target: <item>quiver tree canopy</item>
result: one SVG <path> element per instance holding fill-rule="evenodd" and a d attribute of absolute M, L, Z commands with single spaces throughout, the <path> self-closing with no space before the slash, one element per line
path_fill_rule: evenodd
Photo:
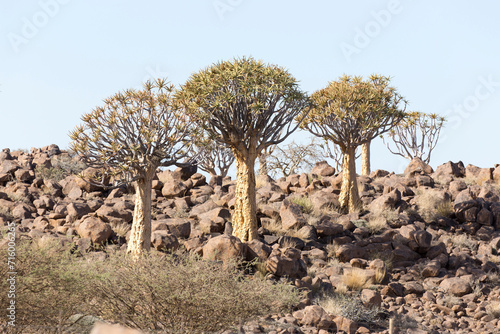
<path fill-rule="evenodd" d="M 415 111 L 405 113 L 405 116 L 399 124 L 388 132 L 388 136 L 393 140 L 397 150 L 391 148 L 389 143 L 385 143 L 391 153 L 404 157 L 408 159 L 419 158 L 426 163 L 430 162 L 431 154 L 437 143 L 440 133 L 442 127 L 447 119 L 436 114 L 428 114 Z"/>
<path fill-rule="evenodd" d="M 241 58 L 217 63 L 192 75 L 184 85 L 177 96 L 180 103 L 184 106 L 189 117 L 212 136 L 218 142 L 232 149 L 237 163 L 237 183 L 235 209 L 232 219 L 234 235 L 244 241 L 254 239 L 257 235 L 257 229 L 255 195 L 255 177 L 254 166 L 257 155 L 268 146 L 283 142 L 299 125 L 291 122 L 302 112 L 306 116 L 309 103 L 307 95 L 300 90 L 296 80 L 283 68 L 249 58 Z"/>
<path fill-rule="evenodd" d="M 96 108 L 91 112 L 82 116 L 83 124 L 76 127 L 70 134 L 72 141 L 70 148 L 83 157 L 88 166 L 97 168 L 102 176 L 101 180 L 93 179 L 92 182 L 103 184 L 110 177 L 114 186 L 133 182 L 136 190 L 136 200 L 134 212 L 131 238 L 128 244 L 128 251 L 135 257 L 139 256 L 143 249 L 149 250 L 151 235 L 151 196 L 152 180 L 157 168 L 163 166 L 180 165 L 179 161 L 186 157 L 191 141 L 192 129 L 188 118 L 173 103 L 174 87 L 164 80 L 160 79 L 153 82 L 147 81 L 142 90 L 127 90 L 116 94 L 104 101 L 104 105 Z"/>
<path fill-rule="evenodd" d="M 360 208 L 360 202 L 356 184 L 355 163 L 355 151 L 357 147 L 370 141 L 374 138 L 392 129 L 403 117 L 404 111 L 400 109 L 402 105 L 406 106 L 406 101 L 389 84 L 390 78 L 378 75 L 372 75 L 365 81 L 362 77 L 343 75 L 339 80 L 331 82 L 326 88 L 314 92 L 311 96 L 314 106 L 300 126 L 317 136 L 333 142 L 339 146 L 343 154 L 343 183 L 340 198 L 341 206 L 351 212 Z M 305 116 L 301 114 L 299 118 Z"/>

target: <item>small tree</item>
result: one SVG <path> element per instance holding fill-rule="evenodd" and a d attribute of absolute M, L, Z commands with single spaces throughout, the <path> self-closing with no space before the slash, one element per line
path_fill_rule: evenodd
<path fill-rule="evenodd" d="M 305 115 L 309 105 L 307 95 L 300 91 L 296 80 L 285 70 L 275 65 L 267 65 L 250 57 L 217 63 L 192 75 L 184 85 L 178 95 L 179 101 L 185 106 L 187 114 L 202 128 L 209 133 L 221 143 L 230 146 L 236 159 L 237 179 L 235 198 L 235 208 L 232 218 L 233 234 L 243 241 L 256 239 L 257 233 L 255 178 L 255 161 L 259 153 L 267 147 L 282 142 L 299 126 L 292 124 L 293 119 L 301 112 Z"/>
<path fill-rule="evenodd" d="M 415 111 L 407 113 L 401 122 L 388 133 L 388 137 L 392 139 L 397 148 L 397 152 L 392 150 L 389 143 L 384 142 L 391 153 L 401 156 L 410 160 L 414 158 L 420 158 L 424 163 L 429 163 L 432 150 L 434 149 L 438 141 L 441 129 L 446 119 L 435 114 L 427 114 Z"/>
<path fill-rule="evenodd" d="M 339 146 L 343 155 L 343 173 L 342 186 L 339 200 L 342 208 L 351 212 L 359 209 L 361 205 L 356 180 L 355 157 L 355 151 L 357 147 L 388 131 L 398 123 L 403 115 L 403 112 L 399 110 L 399 103 L 404 101 L 400 96 L 395 94 L 392 90 L 386 90 L 373 84 L 375 80 L 385 80 L 374 76 L 365 82 L 361 77 L 344 75 L 337 81 L 332 82 L 325 88 L 315 92 L 311 96 L 314 106 L 301 125 L 315 135 L 331 141 Z"/>
<path fill-rule="evenodd" d="M 378 104 L 380 108 L 387 108 L 393 106 L 398 106 L 403 98 L 396 92 L 396 88 L 389 86 L 391 78 L 374 74 L 369 77 L 367 83 L 373 85 L 374 89 L 372 92 L 373 96 L 370 97 L 373 108 Z M 370 151 L 371 140 L 369 140 L 361 145 L 361 175 L 369 175 L 371 171 L 370 159 Z M 402 109 L 403 112 L 406 107 L 406 102 Z"/>
<path fill-rule="evenodd" d="M 282 175 L 286 177 L 293 174 L 297 174 L 301 170 L 306 171 L 310 170 L 314 165 L 317 162 L 322 160 L 322 155 L 314 138 L 310 143 L 302 144 L 298 144 L 292 141 L 292 142 L 282 148 L 277 145 L 273 154 L 268 157 L 267 162 L 270 173 L 272 177 L 276 177 L 278 175 Z"/>
<path fill-rule="evenodd" d="M 104 106 L 95 108 L 92 112 L 82 116 L 83 125 L 78 126 L 69 134 L 73 142 L 69 145 L 73 151 L 81 155 L 88 166 L 99 168 L 104 177 L 100 180 L 91 180 L 91 182 L 105 185 L 104 181 L 108 176 L 113 178 L 115 186 L 133 182 L 136 194 L 131 235 L 127 252 L 137 259 L 143 251 L 150 249 L 151 235 L 151 200 L 152 180 L 157 168 L 161 166 L 181 165 L 177 162 L 185 157 L 190 141 L 190 127 L 187 119 L 180 110 L 176 109 L 172 104 L 173 86 L 161 79 L 154 82 L 146 82 L 143 90 L 125 90 L 105 100 Z"/>
<path fill-rule="evenodd" d="M 211 176 L 218 175 L 224 177 L 227 175 L 228 171 L 235 159 L 231 149 L 212 140 L 205 137 L 205 139 L 192 146 L 193 153 L 196 157 L 197 166 L 203 171 L 208 172 Z"/>

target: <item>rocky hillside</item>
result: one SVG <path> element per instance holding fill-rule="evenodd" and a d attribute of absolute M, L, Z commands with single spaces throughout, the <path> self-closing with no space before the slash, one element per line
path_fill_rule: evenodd
<path fill-rule="evenodd" d="M 500 247 L 500 166 L 485 168 L 449 162 L 434 170 L 420 161 L 412 161 L 402 176 L 381 170 L 357 179 L 365 210 L 345 215 L 338 212 L 341 175 L 325 162 L 318 163 L 309 174 L 294 175 L 276 180 L 260 176 L 257 181 L 257 197 L 260 240 L 243 243 L 231 236 L 231 215 L 234 203 L 235 180 L 215 176 L 209 180 L 192 168 L 158 172 L 153 185 L 152 247 L 162 251 L 181 249 L 199 254 L 205 259 L 225 261 L 233 258 L 258 259 L 257 271 L 271 280 L 287 280 L 308 293 L 293 313 L 269 316 L 242 325 L 240 331 L 251 333 L 389 333 L 389 326 L 400 333 L 500 333 L 500 280 L 498 251 Z M 86 183 L 75 174 L 85 167 L 54 144 L 28 152 L 3 150 L 0 154 L 0 225 L 5 229 L 9 222 L 17 221 L 17 232 L 31 238 L 52 238 L 75 244 L 78 251 L 87 256 L 105 257 L 107 251 L 126 249 L 134 205 L 133 190 L 125 188 L 104 190 Z"/>

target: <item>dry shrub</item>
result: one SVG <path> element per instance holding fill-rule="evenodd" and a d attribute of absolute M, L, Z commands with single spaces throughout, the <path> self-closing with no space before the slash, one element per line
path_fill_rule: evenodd
<path fill-rule="evenodd" d="M 341 293 L 335 293 L 333 294 L 325 294 L 315 300 L 315 304 L 321 306 L 326 312 L 335 316 L 341 316 L 357 322 L 374 323 L 379 323 L 381 319 L 379 316 L 381 314 L 382 310 L 376 307 L 372 308 L 365 307 L 359 298 L 352 295 Z"/>
<path fill-rule="evenodd" d="M 327 244 L 325 248 L 329 258 L 333 258 L 336 259 L 336 253 L 340 246 L 340 245 L 336 243 L 331 243 L 333 244 Z"/>
<path fill-rule="evenodd" d="M 280 220 L 278 219 L 273 219 L 269 221 L 267 221 L 262 223 L 262 226 L 271 233 L 278 236 L 282 236 L 286 234 L 286 230 L 284 229 Z"/>
<path fill-rule="evenodd" d="M 56 333 L 71 332 L 74 328 L 68 319 L 76 314 L 90 315 L 148 332 L 175 333 L 193 333 L 222 330 L 253 317 L 290 310 L 301 298 L 299 291 L 289 284 L 276 283 L 253 276 L 247 276 L 234 265 L 223 266 L 219 263 L 205 261 L 188 254 L 163 254 L 156 251 L 146 255 L 137 263 L 120 252 L 112 254 L 105 260 L 91 261 L 76 257 L 56 246 L 45 244 L 41 246 L 25 242 L 18 245 L 16 295 L 17 315 L 17 333 Z M 0 294 L 1 307 L 6 308 L 9 301 L 6 294 Z M 7 267 L 2 265 L 2 277 L 6 277 Z M 8 281 L 2 280 L 2 288 L 6 291 Z"/>
<path fill-rule="evenodd" d="M 15 282 L 16 328 L 8 327 L 3 329 L 2 333 L 61 333 L 69 327 L 68 320 L 73 314 L 80 313 L 85 311 L 86 292 L 89 292 L 82 274 L 77 265 L 77 261 L 69 251 L 62 248 L 55 242 L 44 241 L 31 243 L 18 241 L 16 246 L 15 267 L 16 274 Z M 0 300 L 2 309 L 6 309 L 10 301 L 6 293 L 1 293 Z M 1 274 L 3 278 L 10 277 L 6 260 L 1 263 Z M 2 278 L 0 285 L 3 291 L 8 291 L 8 282 Z M 5 247 L 1 252 L 3 259 L 7 259 Z"/>
<path fill-rule="evenodd" d="M 416 202 L 418 209 L 418 213 L 427 221 L 433 221 L 440 217 L 448 217 L 454 212 L 453 205 L 452 201 L 444 198 L 440 192 L 433 190 L 427 190 L 425 191 L 417 191 Z"/>
<path fill-rule="evenodd" d="M 131 230 L 131 225 L 127 224 L 129 223 L 122 222 L 120 223 L 110 223 L 110 226 L 117 236 L 122 237 L 126 237 L 127 233 Z"/>
<path fill-rule="evenodd" d="M 370 218 L 367 220 L 361 219 L 353 221 L 352 221 L 355 225 L 357 227 L 363 227 L 367 228 L 371 235 L 382 233 L 380 232 L 382 232 L 388 228 L 389 226 L 387 222 L 387 218 L 384 217 L 380 215 L 374 215 L 372 214 Z"/>
<path fill-rule="evenodd" d="M 491 301 L 486 307 L 486 312 L 490 315 L 495 318 L 500 318 L 500 301 Z"/>
<path fill-rule="evenodd" d="M 448 238 L 448 241 L 451 242 L 452 246 L 458 248 L 464 249 L 468 249 L 474 252 L 478 249 L 479 244 L 478 241 L 474 240 L 466 234 L 457 234 L 459 235 L 454 235 Z"/>
<path fill-rule="evenodd" d="M 372 278 L 368 275 L 366 271 L 360 268 L 354 267 L 345 271 L 342 277 L 342 282 L 349 288 L 353 290 L 360 290 L 368 287 L 372 285 Z"/>
<path fill-rule="evenodd" d="M 399 211 L 396 209 L 377 207 L 375 210 L 371 211 L 370 218 L 369 220 L 373 220 L 374 221 L 373 225 L 379 225 L 384 224 L 380 221 L 384 221 L 386 225 L 391 222 L 395 222 L 399 219 L 399 215 L 400 215 Z"/>
<path fill-rule="evenodd" d="M 122 255 L 110 257 L 106 265 L 92 264 L 90 271 L 94 273 L 94 289 L 101 297 L 95 313 L 105 319 L 118 322 L 135 328 L 179 332 L 189 332 L 214 331 L 226 328 L 242 320 L 257 316 L 289 309 L 300 300 L 298 293 L 292 286 L 283 284 L 273 284 L 269 281 L 254 278 L 250 279 L 244 276 L 235 266 L 229 265 L 224 266 L 216 262 L 202 261 L 192 255 L 176 254 L 165 255 L 153 252 L 136 264 Z"/>

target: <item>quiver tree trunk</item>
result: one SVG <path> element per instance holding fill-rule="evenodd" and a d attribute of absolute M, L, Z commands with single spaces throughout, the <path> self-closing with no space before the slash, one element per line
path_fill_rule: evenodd
<path fill-rule="evenodd" d="M 356 177 L 355 158 L 355 148 L 346 148 L 343 155 L 343 162 L 342 181 L 341 192 L 339 198 L 340 205 L 343 211 L 353 212 L 361 208 L 361 202 L 359 196 Z"/>
<path fill-rule="evenodd" d="M 361 145 L 361 175 L 365 175 L 367 176 L 371 173 L 370 160 L 370 145 L 371 141 L 369 141 Z"/>
<path fill-rule="evenodd" d="M 143 177 L 136 181 L 134 186 L 136 191 L 135 198 L 135 204 L 133 218 L 132 228 L 128 245 L 127 251 L 136 261 L 144 251 L 149 251 L 151 244 L 151 203 L 152 181 L 155 169 L 147 171 Z"/>
<path fill-rule="evenodd" d="M 237 172 L 237 181 L 235 193 L 235 206 L 232 218 L 233 235 L 237 237 L 244 242 L 252 240 L 257 238 L 257 229 L 258 231 L 256 212 L 257 207 L 256 203 L 255 180 L 255 167 L 256 153 L 247 153 L 235 152 Z"/>

